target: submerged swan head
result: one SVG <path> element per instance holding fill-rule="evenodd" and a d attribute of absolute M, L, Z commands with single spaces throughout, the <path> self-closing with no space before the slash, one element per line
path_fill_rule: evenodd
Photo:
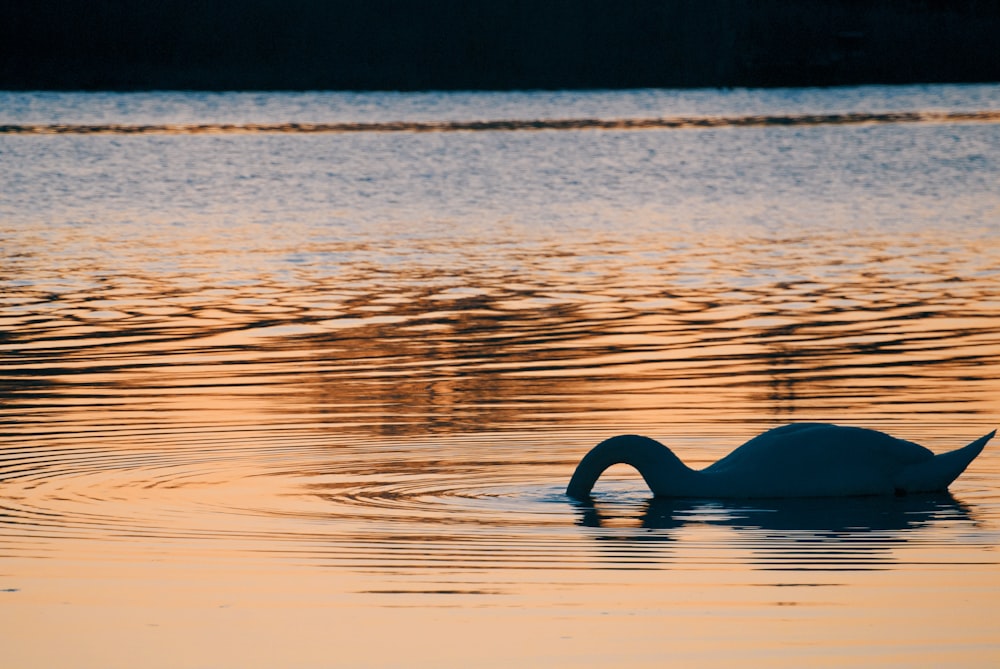
<path fill-rule="evenodd" d="M 937 455 L 922 446 L 874 430 L 825 424 L 803 423 L 774 428 L 750 440 L 724 458 L 702 470 L 692 470 L 665 446 L 650 438 L 634 435 L 623 435 L 610 438 L 595 446 L 579 463 L 567 487 L 567 495 L 577 499 L 588 499 L 596 482 L 607 468 L 616 464 L 628 464 L 638 471 L 656 497 L 817 497 L 863 495 L 886 495 L 944 491 L 966 468 L 994 435 L 994 431 L 959 449 Z"/>

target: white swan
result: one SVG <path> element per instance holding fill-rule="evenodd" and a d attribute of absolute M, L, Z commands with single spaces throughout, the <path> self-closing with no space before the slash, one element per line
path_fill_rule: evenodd
<path fill-rule="evenodd" d="M 960 475 L 995 434 L 995 430 L 960 449 L 938 455 L 921 446 L 874 430 L 815 423 L 801 423 L 774 428 L 750 440 L 719 461 L 700 471 L 689 468 L 665 446 L 647 437 L 628 435 L 612 437 L 595 446 L 579 463 L 566 490 L 568 496 L 578 499 L 588 498 L 595 483 L 606 468 L 623 462 L 637 469 L 656 497 L 762 498 L 821 497 L 900 494 L 943 491 Z"/>

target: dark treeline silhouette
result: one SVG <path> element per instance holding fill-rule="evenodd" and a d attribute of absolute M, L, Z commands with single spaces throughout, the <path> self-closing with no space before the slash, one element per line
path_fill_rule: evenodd
<path fill-rule="evenodd" d="M 1000 0 L 510 0 L 487 3 L 470 0 L 354 0 L 45 0 L 0 0 L 0 89 L 484 89 L 824 85 L 876 83 L 1000 81 Z"/>

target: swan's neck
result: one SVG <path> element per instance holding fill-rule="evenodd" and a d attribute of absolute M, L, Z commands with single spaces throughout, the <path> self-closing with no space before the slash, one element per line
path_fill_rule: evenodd
<path fill-rule="evenodd" d="M 635 468 L 641 475 L 655 496 L 666 496 L 681 497 L 702 495 L 699 472 L 690 469 L 665 446 L 649 438 L 633 435 L 622 435 L 605 440 L 596 446 L 581 460 L 572 477 L 566 491 L 569 496 L 579 499 L 588 498 L 596 482 L 605 470 L 615 464 L 626 464 Z"/>

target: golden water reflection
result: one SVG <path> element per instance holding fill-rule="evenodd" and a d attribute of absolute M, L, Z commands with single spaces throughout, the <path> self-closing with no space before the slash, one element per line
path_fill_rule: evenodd
<path fill-rule="evenodd" d="M 917 414 L 996 414 L 1000 365 L 999 294 L 992 276 L 1000 259 L 978 248 L 952 246 L 925 259 L 928 246 L 897 249 L 895 263 L 881 261 L 878 249 L 848 265 L 836 260 L 859 253 L 855 245 L 827 238 L 809 256 L 788 255 L 795 242 L 662 249 L 652 253 L 602 256 L 599 275 L 569 287 L 547 262 L 566 263 L 568 251 L 529 260 L 539 269 L 532 284 L 501 270 L 512 259 L 477 257 L 443 275 L 404 264 L 390 273 L 324 276 L 305 267 L 292 283 L 250 281 L 220 290 L 206 277 L 190 286 L 164 276 L 111 275 L 91 286 L 28 281 L 5 294 L 4 403 L 20 411 L 43 411 L 66 428 L 104 416 L 118 424 L 148 425 L 151 418 L 209 423 L 244 415 L 259 423 L 317 421 L 351 431 L 411 434 L 475 430 L 477 425 L 522 426 L 541 421 L 621 425 L 679 421 L 767 419 L 848 415 L 878 419 Z M 689 273 L 707 257 L 729 260 Z M 970 268 L 969 276 L 958 276 L 954 267 Z M 586 244 L 577 253 L 596 253 Z"/>
<path fill-rule="evenodd" d="M 1000 592 L 1000 455 L 990 446 L 944 497 L 786 505 L 652 501 L 633 471 L 602 479 L 594 508 L 575 507 L 562 492 L 575 463 L 591 446 L 613 433 L 643 432 L 670 445 L 686 463 L 703 468 L 762 430 L 787 421 L 822 420 L 879 428 L 942 452 L 996 428 L 1000 406 L 1000 248 L 997 241 L 996 123 L 770 127 L 632 132 L 605 131 L 270 135 L 0 135 L 0 382 L 0 628 L 5 661 L 14 666 L 527 666 L 733 666 L 838 666 L 874 657 L 881 666 L 993 666 L 1000 655 L 995 623 Z"/>

